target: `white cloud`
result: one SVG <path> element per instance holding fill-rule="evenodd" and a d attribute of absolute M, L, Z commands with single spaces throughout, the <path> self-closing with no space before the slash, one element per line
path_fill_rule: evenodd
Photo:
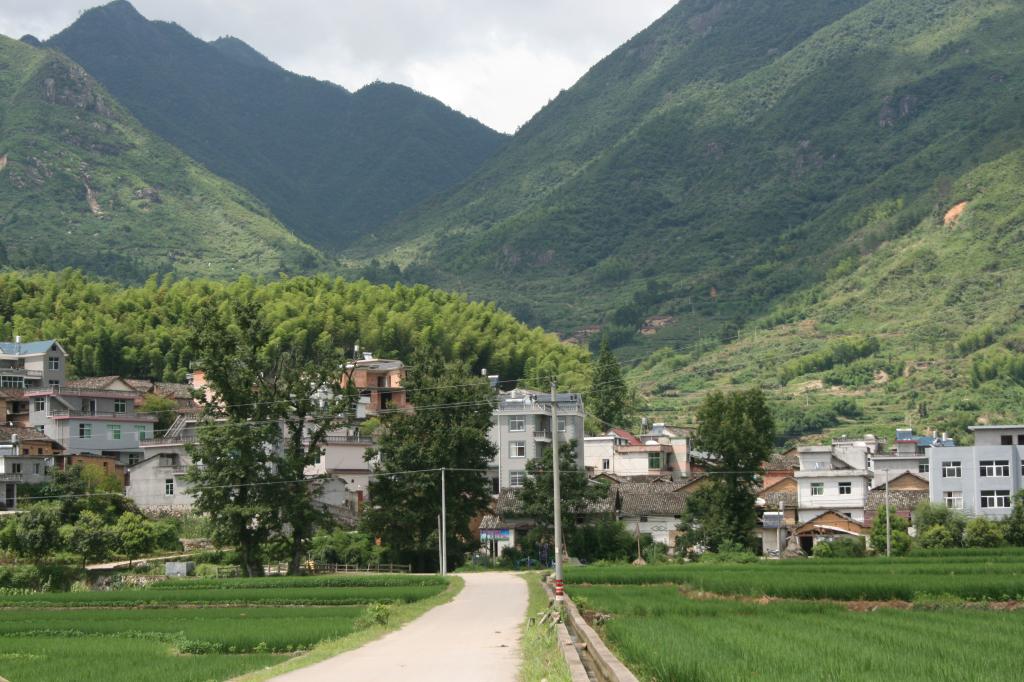
<path fill-rule="evenodd" d="M 674 0 L 406 0 L 293 0 L 289 3 L 249 0 L 135 0 L 134 5 L 146 18 L 173 21 L 205 40 L 233 34 L 289 70 L 341 84 L 352 91 L 376 79 L 406 84 L 498 129 L 511 133 L 561 90 L 570 87 L 593 64 L 666 11 Z M 29 33 L 45 38 L 71 23 L 85 6 L 80 0 L 4 0 L 0 13 L 0 33 L 14 37 Z"/>

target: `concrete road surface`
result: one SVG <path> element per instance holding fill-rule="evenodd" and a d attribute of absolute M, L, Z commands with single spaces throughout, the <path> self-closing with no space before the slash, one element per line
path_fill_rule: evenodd
<path fill-rule="evenodd" d="M 519 628 L 525 618 L 528 599 L 527 586 L 523 579 L 512 573 L 473 573 L 461 575 L 466 585 L 453 601 L 435 608 L 400 629 L 362 647 L 310 666 L 273 678 L 282 682 L 322 682 L 349 681 L 386 682 L 412 680 L 418 682 L 516 682 L 521 659 Z"/>

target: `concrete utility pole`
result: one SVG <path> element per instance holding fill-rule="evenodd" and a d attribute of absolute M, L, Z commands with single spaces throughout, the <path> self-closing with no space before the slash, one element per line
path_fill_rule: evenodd
<path fill-rule="evenodd" d="M 443 549 L 441 515 L 438 515 L 437 520 L 439 564 L 439 574 L 443 575 L 443 568 L 444 564 Z"/>
<path fill-rule="evenodd" d="M 441 575 L 447 575 L 447 560 L 446 507 L 446 482 L 445 469 L 443 466 L 441 469 L 441 562 Z"/>
<path fill-rule="evenodd" d="M 889 496 L 889 470 L 886 468 L 885 495 L 886 521 L 886 556 L 891 557 L 891 512 Z"/>
<path fill-rule="evenodd" d="M 555 589 L 556 601 L 562 601 L 564 589 L 562 558 L 561 496 L 560 491 L 560 467 L 558 441 L 557 404 L 556 381 L 551 381 L 551 392 L 552 448 L 553 452 L 552 465 L 553 476 L 554 516 L 555 571 Z"/>

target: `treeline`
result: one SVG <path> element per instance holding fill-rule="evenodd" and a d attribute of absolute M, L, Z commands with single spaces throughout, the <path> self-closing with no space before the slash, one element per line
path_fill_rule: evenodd
<path fill-rule="evenodd" d="M 588 357 L 584 350 L 560 343 L 554 335 L 525 325 L 490 303 L 470 302 L 464 297 L 421 286 L 385 286 L 325 276 L 289 277 L 263 282 L 245 277 L 230 283 L 200 279 L 151 278 L 141 286 L 131 287 L 87 276 L 76 269 L 44 274 L 0 273 L 0 340 L 58 338 L 70 355 L 70 369 L 75 376 L 121 375 L 170 381 L 182 381 L 193 358 L 189 343 L 191 318 L 203 304 L 216 304 L 251 296 L 288 333 L 301 333 L 302 320 L 311 316 L 323 320 L 318 326 L 327 330 L 337 347 L 353 349 L 356 344 L 380 357 L 410 358 L 413 348 L 423 342 L 439 350 L 445 358 L 466 362 L 475 373 L 484 368 L 507 379 L 560 375 L 560 384 L 581 390 L 586 380 Z"/>

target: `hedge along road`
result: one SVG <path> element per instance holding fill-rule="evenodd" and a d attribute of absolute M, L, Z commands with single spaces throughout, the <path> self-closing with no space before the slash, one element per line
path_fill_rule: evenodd
<path fill-rule="evenodd" d="M 335 682 L 342 679 L 349 680 L 440 682 L 482 681 L 513 682 L 517 680 L 521 660 L 519 628 L 525 617 L 528 599 L 527 583 L 517 575 L 509 573 L 460 573 L 466 585 L 451 602 L 437 607 L 400 629 L 357 649 L 275 678 L 279 682 Z"/>

